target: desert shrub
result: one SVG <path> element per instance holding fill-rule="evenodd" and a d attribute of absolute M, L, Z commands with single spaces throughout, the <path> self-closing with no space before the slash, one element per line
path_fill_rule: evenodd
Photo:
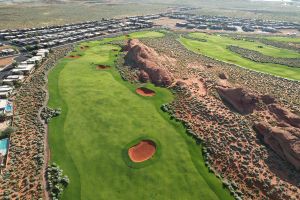
<path fill-rule="evenodd" d="M 231 51 L 238 54 L 243 57 L 251 60 L 255 62 L 267 63 L 271 63 L 289 66 L 292 67 L 300 67 L 300 59 L 298 58 L 285 58 L 269 56 L 263 54 L 257 51 L 252 50 L 243 48 L 236 46 L 230 45 L 226 47 Z"/>
<path fill-rule="evenodd" d="M 59 116 L 61 114 L 61 110 L 60 108 L 56 109 L 52 109 L 52 108 L 45 107 L 45 109 L 44 107 L 41 113 L 41 118 L 47 123 L 49 122 L 51 118 Z"/>
<path fill-rule="evenodd" d="M 53 163 L 53 164 L 47 167 L 46 173 L 47 187 L 48 192 L 49 190 L 50 199 L 55 200 L 60 198 L 64 190 L 68 185 L 70 181 L 68 177 L 65 175 L 64 175 L 62 170 L 57 164 Z"/>

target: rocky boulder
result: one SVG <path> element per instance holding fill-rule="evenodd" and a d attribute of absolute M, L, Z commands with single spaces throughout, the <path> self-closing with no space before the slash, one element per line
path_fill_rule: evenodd
<path fill-rule="evenodd" d="M 284 122 L 290 125 L 295 127 L 300 128 L 300 117 L 297 115 L 291 112 L 287 109 L 277 104 L 270 104 L 268 107 L 269 110 L 272 115 L 280 122 Z"/>
<path fill-rule="evenodd" d="M 260 98 L 264 103 L 268 105 L 269 104 L 275 103 L 276 101 L 274 98 L 269 95 L 261 95 Z"/>
<path fill-rule="evenodd" d="M 125 63 L 138 69 L 142 71 L 139 78 L 142 80 L 149 79 L 153 83 L 158 86 L 169 86 L 172 84 L 173 80 L 172 74 L 168 70 L 166 66 L 171 65 L 175 65 L 172 63 L 172 59 L 166 57 L 158 54 L 155 50 L 145 45 L 138 40 L 134 39 L 128 41 L 127 46 L 124 48 L 127 52 L 125 59 Z"/>
<path fill-rule="evenodd" d="M 139 75 L 139 79 L 140 81 L 145 83 L 145 82 L 149 81 L 149 76 L 144 70 L 140 70 Z"/>
<path fill-rule="evenodd" d="M 229 88 L 221 86 L 217 86 L 216 88 L 221 98 L 231 105 L 235 110 L 241 114 L 249 114 L 253 112 L 256 106 L 256 104 L 258 101 L 258 97 L 248 92 L 242 88 L 235 88 L 233 87 Z"/>
<path fill-rule="evenodd" d="M 290 126 L 284 127 L 271 127 L 268 123 L 262 122 L 258 123 L 257 122 L 254 126 L 255 130 L 261 135 L 263 136 L 264 140 L 264 142 L 270 146 L 280 157 L 286 160 L 292 164 L 297 170 L 300 170 L 300 130 L 296 128 Z"/>

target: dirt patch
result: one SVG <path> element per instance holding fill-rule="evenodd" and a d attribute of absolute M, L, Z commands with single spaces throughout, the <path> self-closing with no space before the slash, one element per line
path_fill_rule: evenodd
<path fill-rule="evenodd" d="M 136 93 L 137 93 L 142 96 L 155 96 L 155 91 L 152 90 L 144 87 L 140 87 L 142 88 L 138 88 L 136 89 Z"/>
<path fill-rule="evenodd" d="M 202 97 L 207 95 L 207 88 L 205 80 L 201 78 L 201 79 L 193 77 L 194 78 L 185 79 L 187 80 L 182 79 L 178 79 L 178 81 L 189 87 L 191 89 L 192 95 L 194 95 Z"/>
<path fill-rule="evenodd" d="M 13 63 L 14 59 L 14 57 L 7 57 L 9 58 L 4 58 L 0 59 L 0 68 L 4 67 L 5 66 Z"/>
<path fill-rule="evenodd" d="M 173 29 L 171 30 L 176 30 L 181 28 L 176 27 L 176 23 L 180 22 L 183 23 L 181 22 L 186 22 L 185 20 L 175 19 L 171 19 L 167 17 L 164 17 L 154 20 L 153 21 L 155 25 L 167 27 Z M 182 27 L 181 29 L 183 29 Z"/>
<path fill-rule="evenodd" d="M 156 151 L 156 146 L 154 142 L 150 140 L 142 140 L 137 144 L 128 149 L 128 153 L 130 160 L 137 163 L 139 162 L 143 162 L 150 159 L 155 153 Z"/>
<path fill-rule="evenodd" d="M 95 68 L 99 70 L 109 69 L 111 67 L 109 66 L 103 65 L 99 65 Z"/>

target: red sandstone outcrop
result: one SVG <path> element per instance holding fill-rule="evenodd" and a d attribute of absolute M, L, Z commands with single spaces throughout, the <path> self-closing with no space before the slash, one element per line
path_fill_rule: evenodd
<path fill-rule="evenodd" d="M 136 39 L 132 39 L 134 40 L 129 40 L 127 45 L 124 49 L 128 51 L 125 57 L 125 62 L 130 65 L 139 69 L 141 71 L 139 79 L 144 80 L 147 78 L 153 83 L 158 86 L 169 86 L 173 83 L 173 79 L 172 75 L 165 66 L 170 65 L 174 65 L 173 60 L 165 56 L 160 55 L 153 49 L 145 45 Z"/>
<path fill-rule="evenodd" d="M 290 125 L 295 127 L 300 128 L 300 117 L 297 115 L 291 112 L 285 108 L 284 108 L 277 104 L 270 104 L 268 107 L 271 114 L 275 117 L 277 121 L 282 122 L 284 122 Z"/>
<path fill-rule="evenodd" d="M 221 87 L 224 88 L 228 88 L 232 87 L 231 83 L 226 79 L 219 79 L 216 83 L 216 85 Z"/>
<path fill-rule="evenodd" d="M 150 80 L 148 79 L 150 79 L 148 74 L 143 70 L 140 70 L 139 76 L 139 80 L 142 82 L 146 82 Z"/>
<path fill-rule="evenodd" d="M 274 98 L 269 95 L 264 95 L 260 96 L 260 98 L 264 103 L 268 105 L 269 104 L 275 103 L 276 102 Z"/>
<path fill-rule="evenodd" d="M 255 108 L 257 101 L 258 103 L 258 99 L 255 95 L 248 92 L 242 88 L 233 88 L 235 87 L 228 88 L 220 86 L 218 86 L 216 87 L 217 91 L 221 97 L 223 99 L 232 106 L 236 110 L 241 114 L 247 114 L 252 113 Z"/>
<path fill-rule="evenodd" d="M 284 127 L 272 127 L 268 124 L 264 122 L 260 122 L 255 124 L 254 127 L 260 135 L 261 134 L 264 138 L 264 142 L 270 146 L 281 158 L 285 159 L 291 163 L 297 170 L 300 170 L 300 130 L 296 128 L 290 126 Z"/>

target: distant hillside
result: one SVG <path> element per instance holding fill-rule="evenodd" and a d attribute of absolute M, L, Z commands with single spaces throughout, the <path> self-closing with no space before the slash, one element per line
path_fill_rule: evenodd
<path fill-rule="evenodd" d="M 285 4 L 281 2 L 264 2 L 249 0 L 168 0 L 79 0 L 0 0 L 0 29 L 10 28 L 46 26 L 47 25 L 71 23 L 76 22 L 90 20 L 98 20 L 102 18 L 122 17 L 127 16 L 159 13 L 166 11 L 169 7 L 180 6 L 188 6 L 198 8 L 192 12 L 199 15 L 214 15 L 258 19 L 270 19 L 277 20 L 296 21 L 300 22 L 300 5 L 299 1 Z"/>

